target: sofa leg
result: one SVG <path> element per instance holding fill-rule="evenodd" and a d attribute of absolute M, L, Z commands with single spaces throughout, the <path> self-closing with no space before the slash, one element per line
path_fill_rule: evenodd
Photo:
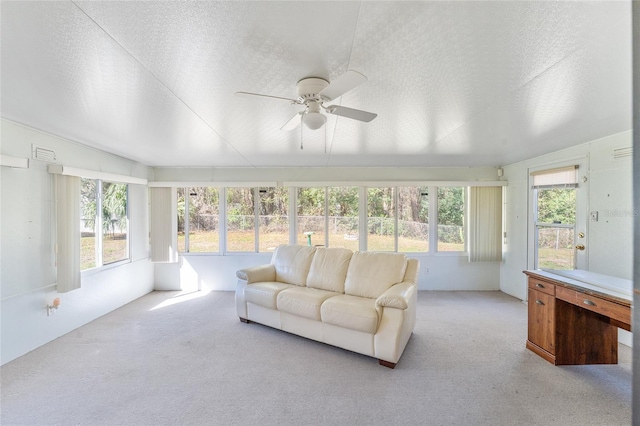
<path fill-rule="evenodd" d="M 239 317 L 241 322 L 246 324 L 250 324 L 251 322 L 252 321 L 241 317 Z"/>
<path fill-rule="evenodd" d="M 386 367 L 393 369 L 395 368 L 396 364 L 397 363 L 391 363 L 393 362 L 386 361 L 379 359 L 379 364 Z"/>

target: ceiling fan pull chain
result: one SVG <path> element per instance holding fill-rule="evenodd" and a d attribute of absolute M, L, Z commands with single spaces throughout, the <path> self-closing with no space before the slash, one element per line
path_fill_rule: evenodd
<path fill-rule="evenodd" d="M 303 134 L 302 117 L 302 113 L 301 115 L 301 123 L 300 127 L 301 131 L 300 145 L 300 149 L 303 150 Z"/>
<path fill-rule="evenodd" d="M 327 152 L 327 126 L 323 126 L 325 131 L 324 150 L 325 155 Z"/>

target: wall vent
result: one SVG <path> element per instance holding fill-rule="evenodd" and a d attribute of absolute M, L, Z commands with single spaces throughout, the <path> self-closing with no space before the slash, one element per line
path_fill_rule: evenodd
<path fill-rule="evenodd" d="M 613 158 L 616 159 L 631 157 L 633 153 L 633 148 L 631 147 L 625 147 L 627 148 L 622 148 L 614 149 L 613 152 Z"/>
<path fill-rule="evenodd" d="M 56 162 L 56 156 L 54 151 L 44 148 L 32 145 L 32 159 L 48 162 Z"/>

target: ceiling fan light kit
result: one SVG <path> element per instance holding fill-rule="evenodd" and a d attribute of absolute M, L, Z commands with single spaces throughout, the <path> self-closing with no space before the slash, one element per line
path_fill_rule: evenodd
<path fill-rule="evenodd" d="M 350 70 L 330 83 L 325 79 L 314 77 L 305 78 L 297 82 L 298 99 L 294 99 L 248 92 L 236 92 L 236 95 L 247 96 L 256 96 L 288 101 L 290 104 L 305 105 L 305 110 L 299 112 L 280 128 L 288 131 L 296 129 L 301 120 L 310 130 L 318 130 L 326 124 L 327 116 L 321 113 L 321 108 L 327 113 L 365 122 L 369 122 L 375 118 L 377 114 L 337 105 L 323 106 L 324 102 L 333 100 L 368 80 L 363 74 Z"/>
<path fill-rule="evenodd" d="M 319 112 L 308 112 L 302 115 L 302 119 L 303 123 L 311 130 L 317 130 L 321 128 L 327 121 L 327 117 Z"/>

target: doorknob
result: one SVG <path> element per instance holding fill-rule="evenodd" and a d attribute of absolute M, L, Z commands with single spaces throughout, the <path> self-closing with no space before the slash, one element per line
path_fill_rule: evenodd
<path fill-rule="evenodd" d="M 585 250 L 585 245 L 581 244 L 579 244 L 574 247 L 578 250 L 582 250 L 581 251 Z"/>

